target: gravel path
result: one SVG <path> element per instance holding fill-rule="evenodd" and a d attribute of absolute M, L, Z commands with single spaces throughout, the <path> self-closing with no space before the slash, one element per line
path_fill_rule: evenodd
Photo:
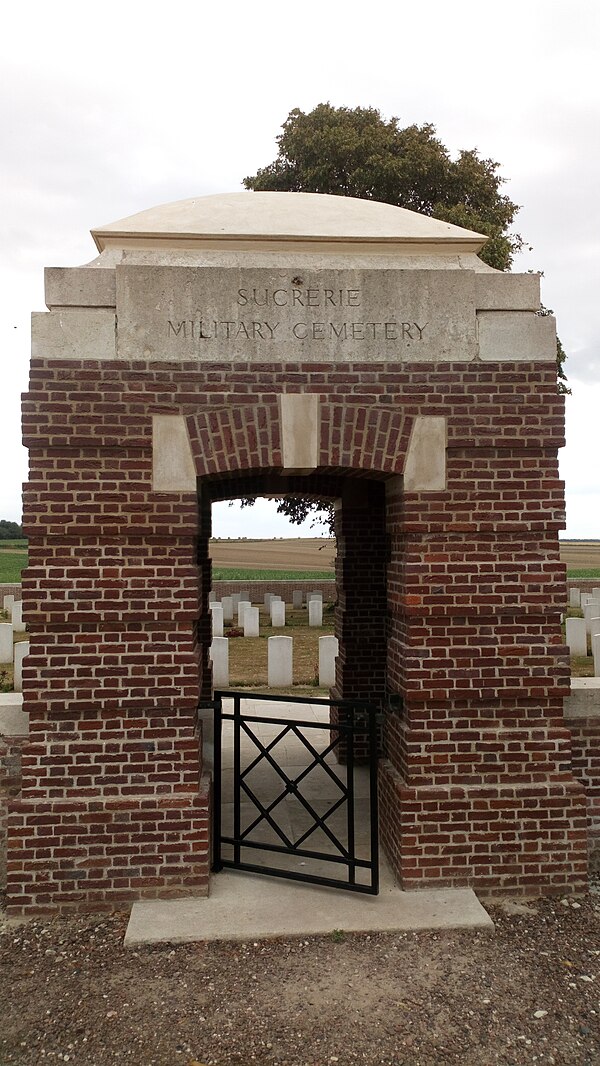
<path fill-rule="evenodd" d="M 121 946 L 128 915 L 35 921 L 18 927 L 6 927 L 0 937 L 0 1065 L 26 1066 L 67 1062 L 89 1066 L 123 1063 L 138 1066 L 195 1066 L 199 1064 L 277 1066 L 454 1066 L 531 1063 L 586 1066 L 600 1065 L 600 895 L 595 893 L 577 900 L 553 900 L 489 908 L 496 923 L 496 933 L 347 935 L 335 930 L 328 937 L 240 944 L 200 944 L 130 950 Z"/>

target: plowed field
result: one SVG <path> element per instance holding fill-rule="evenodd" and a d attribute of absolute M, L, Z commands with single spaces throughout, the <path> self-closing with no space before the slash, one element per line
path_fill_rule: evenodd
<path fill-rule="evenodd" d="M 211 556 L 215 566 L 244 568 L 294 570 L 333 570 L 335 555 L 335 541 L 324 538 L 299 538 L 269 541 L 261 540 L 220 540 L 211 542 Z M 569 569 L 600 569 L 600 541 L 575 541 L 563 540 L 561 544 L 561 558 Z"/>
<path fill-rule="evenodd" d="M 333 571 L 335 558 L 335 540 L 322 538 L 299 538 L 268 541 L 264 540 L 211 540 L 210 552 L 214 567 L 279 570 L 310 571 Z"/>

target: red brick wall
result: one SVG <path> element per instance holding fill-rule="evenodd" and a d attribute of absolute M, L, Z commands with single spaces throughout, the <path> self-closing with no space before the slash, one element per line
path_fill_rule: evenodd
<path fill-rule="evenodd" d="M 19 793 L 21 786 L 21 757 L 22 749 L 27 741 L 26 737 L 0 736 L 0 892 L 6 888 L 6 861 L 7 841 L 8 809 L 10 801 Z"/>
<path fill-rule="evenodd" d="M 12 811 L 9 847 L 9 900 L 14 912 L 57 906 L 105 906 L 137 896 L 206 892 L 208 796 L 201 775 L 193 708 L 210 687 L 207 652 L 209 506 L 191 493 L 152 493 L 151 414 L 182 413 L 187 419 L 203 501 L 227 494 L 227 480 L 245 470 L 261 485 L 281 467 L 277 395 L 285 391 L 312 391 L 321 397 L 321 468 L 331 478 L 401 474 L 414 415 L 445 415 L 448 420 L 448 486 L 443 492 L 388 495 L 386 536 L 375 519 L 360 534 L 378 592 L 372 596 L 346 565 L 345 593 L 361 611 L 359 629 L 346 637 L 361 655 L 360 635 L 380 634 L 371 648 L 376 695 L 386 690 L 394 707 L 386 731 L 384 838 L 405 884 L 502 884 L 548 892 L 586 883 L 584 792 L 571 776 L 569 736 L 561 721 L 562 700 L 568 690 L 568 663 L 558 620 L 565 601 L 564 567 L 559 562 L 557 532 L 564 524 L 562 483 L 558 480 L 556 454 L 563 432 L 563 412 L 552 365 L 468 363 L 400 366 L 396 364 L 133 364 L 35 360 L 24 406 L 25 441 L 30 449 L 31 478 L 25 494 L 25 528 L 30 540 L 30 565 L 22 585 L 32 649 L 24 673 L 25 710 L 30 713 L 31 745 L 24 751 L 23 790 Z M 345 652 L 340 654 L 341 695 L 352 694 L 368 657 L 352 667 Z M 381 575 L 387 566 L 388 603 L 380 603 Z M 498 857 L 491 875 L 478 855 Z M 387 676 L 377 657 L 387 644 Z"/>
<path fill-rule="evenodd" d="M 590 865 L 596 869 L 600 869 L 600 715 L 591 715 L 586 717 L 578 716 L 568 717 L 565 722 L 571 732 L 573 752 L 573 772 L 575 777 L 585 788 L 587 800 L 588 835 L 590 854 Z"/>

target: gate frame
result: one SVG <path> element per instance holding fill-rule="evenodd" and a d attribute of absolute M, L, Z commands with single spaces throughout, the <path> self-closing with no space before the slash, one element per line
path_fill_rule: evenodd
<path fill-rule="evenodd" d="M 237 690 L 215 690 L 212 705 L 214 710 L 213 846 L 212 872 L 228 868 L 373 895 L 379 893 L 378 764 L 378 711 L 376 705 L 363 700 L 300 697 L 244 692 Z M 246 788 L 261 815 L 259 822 L 266 817 L 271 825 L 269 813 L 285 796 L 296 793 L 296 785 L 318 765 L 326 765 L 323 758 L 300 732 L 300 728 L 325 728 L 340 735 L 327 746 L 326 752 L 334 750 L 345 737 L 347 785 L 335 778 L 343 796 L 323 817 L 310 809 L 316 825 L 324 828 L 328 816 L 345 802 L 347 807 L 348 843 L 346 858 L 322 852 L 299 849 L 298 845 L 308 834 L 290 847 L 246 841 L 241 835 L 239 808 L 242 787 Z M 354 737 L 359 732 L 364 736 L 365 728 L 368 739 L 369 759 L 370 857 L 367 861 L 356 857 L 354 832 L 355 814 L 354 773 L 357 763 L 354 756 Z M 243 847 L 327 861 L 346 866 L 348 875 L 347 881 L 267 867 L 241 861 L 240 852 Z M 336 709 L 335 720 L 320 724 L 275 716 L 246 715 L 240 710 L 243 698 L 273 703 L 314 704 Z M 234 780 L 233 784 L 234 830 L 232 837 L 223 837 L 221 829 L 222 782 L 222 724 L 225 719 L 234 722 Z M 303 741 L 314 760 L 296 780 L 291 779 L 268 753 L 290 730 Z M 243 777 L 265 757 L 281 776 L 284 790 L 266 809 L 261 806 L 252 792 L 243 785 Z M 246 726 L 245 722 L 252 722 L 282 725 L 282 732 L 265 747 Z M 240 742 L 242 728 L 259 748 L 259 755 L 242 771 Z M 356 868 L 371 870 L 370 885 L 356 884 Z M 221 848 L 223 843 L 233 845 L 234 860 L 223 859 Z M 224 698 L 233 698 L 232 713 L 222 711 Z M 343 849 L 342 841 L 335 840 L 336 845 Z"/>

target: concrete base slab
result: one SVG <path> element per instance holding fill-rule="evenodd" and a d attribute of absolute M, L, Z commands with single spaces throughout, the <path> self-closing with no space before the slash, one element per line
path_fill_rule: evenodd
<path fill-rule="evenodd" d="M 493 930 L 493 922 L 471 889 L 426 890 L 417 892 L 404 892 L 392 884 L 384 884 L 378 896 L 369 896 L 233 871 L 224 871 L 211 879 L 210 897 L 167 901 L 139 901 L 133 906 L 124 942 L 126 946 L 213 940 L 243 940 L 284 936 L 326 935 L 335 930 L 350 932 L 388 932 L 462 929 Z"/>

